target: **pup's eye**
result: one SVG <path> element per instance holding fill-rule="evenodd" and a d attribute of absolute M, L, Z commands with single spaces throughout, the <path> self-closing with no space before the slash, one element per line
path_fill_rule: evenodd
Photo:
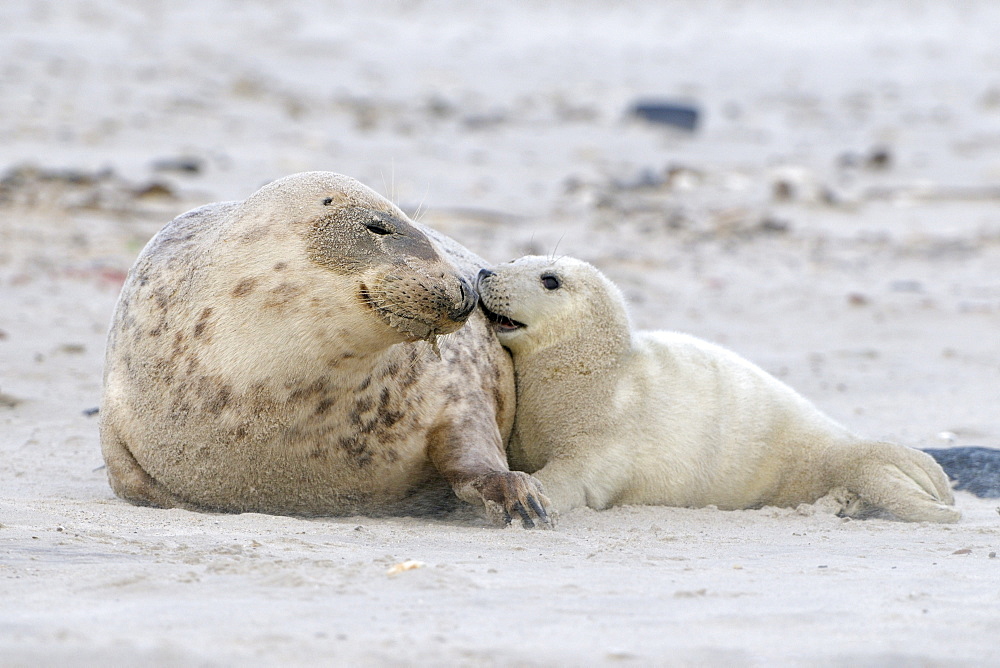
<path fill-rule="evenodd" d="M 378 235 L 388 235 L 392 234 L 392 231 L 385 228 L 376 224 L 370 223 L 365 226 L 371 232 Z"/>
<path fill-rule="evenodd" d="M 558 289 L 561 285 L 560 280 L 555 275 L 549 274 L 541 276 L 541 281 L 543 286 L 548 290 L 554 290 Z"/>
<path fill-rule="evenodd" d="M 328 206 L 332 204 L 334 198 L 330 197 L 326 197 L 322 202 L 324 206 Z"/>

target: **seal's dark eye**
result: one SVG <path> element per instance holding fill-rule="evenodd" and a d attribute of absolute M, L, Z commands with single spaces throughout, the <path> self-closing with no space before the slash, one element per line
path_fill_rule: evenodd
<path fill-rule="evenodd" d="M 328 206 L 333 203 L 333 198 L 331 197 L 327 197 L 322 202 L 324 206 Z"/>
<path fill-rule="evenodd" d="M 378 235 L 387 235 L 392 234 L 392 231 L 374 223 L 370 223 L 365 226 L 371 232 Z"/>
<path fill-rule="evenodd" d="M 550 274 L 546 274 L 541 277 L 541 281 L 544 287 L 548 290 L 554 290 L 558 289 L 561 285 L 560 279 L 554 275 Z"/>

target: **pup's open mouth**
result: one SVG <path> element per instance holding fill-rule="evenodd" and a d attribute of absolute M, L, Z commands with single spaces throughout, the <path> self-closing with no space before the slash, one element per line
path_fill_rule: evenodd
<path fill-rule="evenodd" d="M 513 331 L 527 326 L 522 323 L 505 316 L 496 313 L 487 308 L 481 299 L 479 305 L 488 320 L 493 324 L 497 331 Z"/>

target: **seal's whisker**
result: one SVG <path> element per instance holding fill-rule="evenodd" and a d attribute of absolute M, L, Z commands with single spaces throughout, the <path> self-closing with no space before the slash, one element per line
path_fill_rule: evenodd
<path fill-rule="evenodd" d="M 424 192 L 416 210 L 413 215 L 413 221 L 420 222 L 421 218 L 426 214 L 427 210 L 424 209 L 424 205 L 429 191 L 429 183 L 425 188 Z"/>
<path fill-rule="evenodd" d="M 394 172 L 394 157 L 391 157 L 390 162 L 391 162 L 390 175 L 390 201 L 394 204 L 398 204 L 395 191 Z"/>
<path fill-rule="evenodd" d="M 360 296 L 363 302 L 374 305 L 387 302 L 388 294 L 384 289 L 378 288 L 373 288 L 366 286 L 360 294 Z"/>

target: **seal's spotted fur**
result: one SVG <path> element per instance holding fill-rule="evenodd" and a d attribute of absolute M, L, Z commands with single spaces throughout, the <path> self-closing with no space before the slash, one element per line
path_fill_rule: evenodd
<path fill-rule="evenodd" d="M 508 472 L 503 446 L 513 421 L 513 382 L 510 362 L 477 309 L 470 284 L 482 261 L 452 241 L 410 221 L 398 208 L 352 179 L 331 173 L 317 172 L 291 176 L 264 187 L 245 201 L 205 206 L 178 217 L 150 241 L 137 260 L 123 288 L 109 333 L 101 427 L 102 446 L 113 491 L 133 503 L 216 510 L 306 514 L 415 513 L 424 499 L 436 506 L 455 494 L 484 507 L 500 522 L 519 512 L 529 517 L 546 503 L 530 475 Z"/>

